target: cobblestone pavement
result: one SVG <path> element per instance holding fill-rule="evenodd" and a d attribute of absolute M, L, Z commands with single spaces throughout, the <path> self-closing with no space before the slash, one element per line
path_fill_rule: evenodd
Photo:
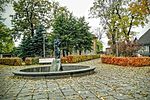
<path fill-rule="evenodd" d="M 140 67 L 136 68 L 130 67 L 115 66 L 113 65 L 101 64 L 99 59 L 95 59 L 97 60 L 93 60 L 80 63 L 80 64 L 87 65 L 96 66 L 96 73 L 87 76 L 58 79 L 33 78 L 25 78 L 13 76 L 12 71 L 14 71 L 17 69 L 24 68 L 25 66 L 4 66 L 0 65 L 0 100 L 150 100 L 150 66 L 148 67 Z"/>

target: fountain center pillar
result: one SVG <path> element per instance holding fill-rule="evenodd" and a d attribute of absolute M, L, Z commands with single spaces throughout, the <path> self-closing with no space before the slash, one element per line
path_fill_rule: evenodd
<path fill-rule="evenodd" d="M 61 43 L 59 39 L 58 38 L 54 40 L 54 50 L 55 56 L 55 60 L 53 60 L 52 65 L 53 71 L 62 71 L 63 69 L 61 64 L 60 51 L 60 45 Z"/>

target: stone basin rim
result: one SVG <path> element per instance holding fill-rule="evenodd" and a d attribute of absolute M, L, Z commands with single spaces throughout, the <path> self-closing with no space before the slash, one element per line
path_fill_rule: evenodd
<path fill-rule="evenodd" d="M 55 71 L 47 72 L 24 72 L 21 70 L 31 69 L 36 68 L 40 68 L 42 67 L 39 67 L 25 68 L 18 71 L 13 72 L 14 75 L 21 76 L 32 76 L 30 77 L 39 76 L 58 76 L 67 75 L 71 75 L 71 76 L 79 74 L 79 75 L 82 74 L 82 76 L 85 72 L 85 74 L 89 74 L 94 73 L 94 71 L 96 67 L 93 67 L 85 65 L 73 65 L 75 64 L 71 65 L 70 64 L 68 65 L 63 65 L 64 67 L 67 66 L 78 66 L 87 67 L 89 68 L 75 69 L 71 70 L 59 71 L 53 72 Z M 42 68 L 46 67 L 49 67 L 47 66 L 49 65 L 45 66 Z"/>

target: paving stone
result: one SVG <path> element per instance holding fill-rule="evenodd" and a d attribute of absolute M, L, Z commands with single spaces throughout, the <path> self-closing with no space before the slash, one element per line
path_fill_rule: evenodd
<path fill-rule="evenodd" d="M 66 96 L 77 95 L 77 93 L 73 90 L 64 90 L 66 91 L 62 90 L 63 94 Z"/>
<path fill-rule="evenodd" d="M 118 100 L 116 99 L 112 96 L 107 96 L 103 97 L 103 96 L 99 99 L 106 100 Z"/>
<path fill-rule="evenodd" d="M 32 100 L 32 96 L 20 96 L 22 97 L 17 97 L 16 100 Z"/>
<path fill-rule="evenodd" d="M 73 95 L 69 96 L 65 96 L 67 100 L 82 100 L 82 97 L 78 95 Z"/>
<path fill-rule="evenodd" d="M 66 98 L 62 96 L 52 96 L 54 97 L 49 97 L 49 100 L 66 100 Z"/>
<path fill-rule="evenodd" d="M 150 69 L 150 66 L 146 67 L 140 67 L 136 68 L 128 67 L 124 67 L 113 65 L 105 64 L 101 64 L 99 59 L 95 59 L 97 60 L 93 60 L 79 63 L 79 64 L 86 65 L 96 66 L 96 73 L 90 75 L 79 77 L 74 77 L 59 79 L 49 79 L 44 77 L 40 78 L 29 78 L 19 77 L 13 76 L 12 71 L 15 71 L 16 69 L 25 68 L 29 68 L 33 66 L 4 66 L 0 65 L 0 100 L 32 100 L 150 100 L 150 73 L 148 73 Z"/>

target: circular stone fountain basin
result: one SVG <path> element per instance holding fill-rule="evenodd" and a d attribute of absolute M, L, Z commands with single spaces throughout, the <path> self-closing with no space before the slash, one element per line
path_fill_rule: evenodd
<path fill-rule="evenodd" d="M 51 67 L 50 66 L 38 67 L 29 68 L 18 70 L 20 71 L 13 72 L 14 75 L 23 76 L 29 76 L 34 77 L 39 76 L 43 76 L 51 78 L 57 78 L 68 77 L 79 76 L 88 75 L 94 73 L 94 71 L 95 67 L 86 66 L 80 65 L 62 65 L 63 67 L 63 71 L 51 71 Z"/>

